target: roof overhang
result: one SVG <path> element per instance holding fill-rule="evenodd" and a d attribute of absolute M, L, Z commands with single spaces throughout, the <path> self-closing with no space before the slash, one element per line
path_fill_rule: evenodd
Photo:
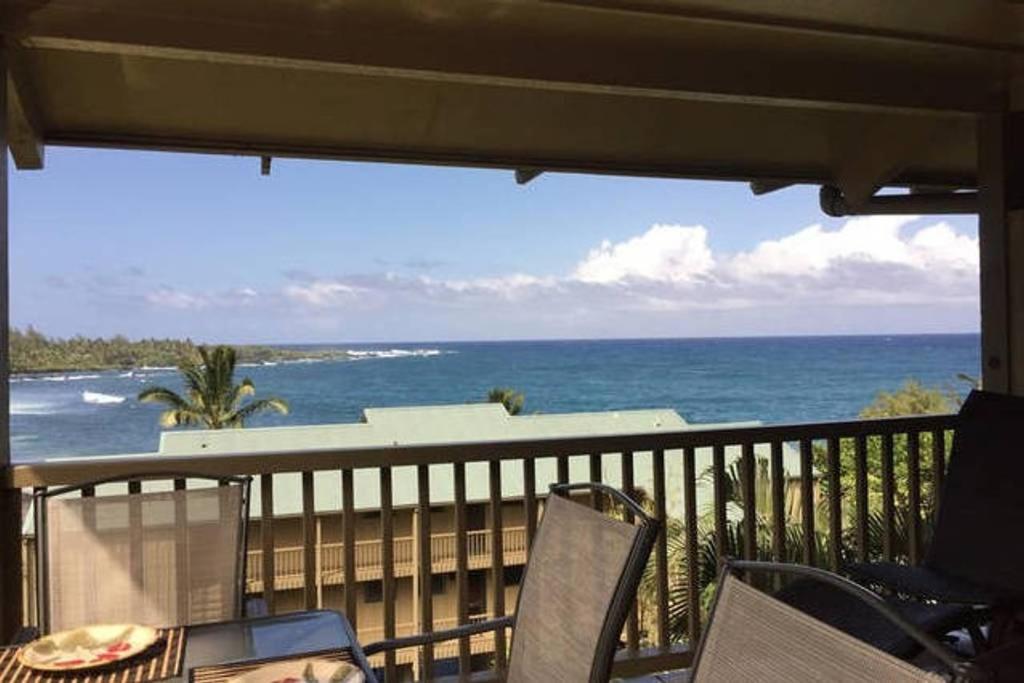
<path fill-rule="evenodd" d="M 19 167 L 39 167 L 44 144 L 172 150 L 688 177 L 837 183 L 854 197 L 883 184 L 968 187 L 976 184 L 976 114 L 1005 108 L 1024 47 L 1024 7 L 1002 0 L 967 2 L 960 0 L 854 0 L 835 2 L 776 0 L 464 0 L 408 2 L 330 0 L 6 0 L 0 21 L 9 48 L 11 143 Z"/>

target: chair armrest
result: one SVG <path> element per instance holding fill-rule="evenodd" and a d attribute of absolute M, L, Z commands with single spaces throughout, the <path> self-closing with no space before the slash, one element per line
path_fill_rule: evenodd
<path fill-rule="evenodd" d="M 11 645 L 23 645 L 39 638 L 41 634 L 38 628 L 34 626 L 23 626 L 16 631 L 11 643 Z"/>
<path fill-rule="evenodd" d="M 266 601 L 261 597 L 255 597 L 246 599 L 244 606 L 244 617 L 249 618 L 269 616 L 269 610 Z"/>
<path fill-rule="evenodd" d="M 997 592 L 961 579 L 951 577 L 923 566 L 913 566 L 903 565 L 892 562 L 874 562 L 872 563 L 853 563 L 843 566 L 843 573 L 862 585 L 876 586 L 896 593 L 909 596 L 916 600 L 936 600 L 940 602 L 970 605 L 991 605 L 1001 601 Z M 1010 596 L 1006 596 L 1007 601 L 1011 601 Z"/>
<path fill-rule="evenodd" d="M 514 624 L 514 616 L 507 616 L 499 618 L 465 625 L 451 629 L 376 642 L 367 645 L 363 648 L 365 656 L 370 656 L 378 653 L 448 641 L 483 633 L 497 631 L 506 628 L 511 628 Z"/>

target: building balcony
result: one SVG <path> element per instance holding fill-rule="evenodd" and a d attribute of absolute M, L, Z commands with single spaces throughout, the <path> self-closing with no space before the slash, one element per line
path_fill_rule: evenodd
<path fill-rule="evenodd" d="M 301 546 L 274 548 L 275 586 L 277 590 L 299 589 L 305 585 L 305 548 Z M 345 584 L 344 543 L 323 543 L 316 546 L 314 572 L 318 585 L 328 586 Z M 382 540 L 368 540 L 355 542 L 355 581 L 360 582 L 382 580 L 384 573 Z M 457 537 L 454 532 L 431 535 L 431 573 L 436 574 L 455 573 L 457 561 Z M 465 534 L 467 567 L 471 570 L 491 568 L 492 535 L 490 530 L 469 531 Z M 416 576 L 419 568 L 414 537 L 400 537 L 393 540 L 393 577 L 398 578 Z M 502 530 L 505 566 L 523 565 L 527 560 L 526 527 L 510 527 Z M 247 591 L 251 593 L 263 592 L 263 549 L 248 550 L 247 579 Z"/>

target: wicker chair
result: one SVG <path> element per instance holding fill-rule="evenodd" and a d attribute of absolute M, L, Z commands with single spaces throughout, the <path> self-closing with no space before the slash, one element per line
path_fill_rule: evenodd
<path fill-rule="evenodd" d="M 707 628 L 699 644 L 690 673 L 691 683 L 817 683 L 823 681 L 838 683 L 931 683 L 988 679 L 977 667 L 954 658 L 943 646 L 901 616 L 874 593 L 842 577 L 811 567 L 763 562 L 730 561 L 724 564 Z M 887 621 L 916 640 L 945 675 L 925 670 L 873 647 L 794 608 L 742 582 L 738 575 L 742 573 L 768 572 L 795 575 L 823 587 L 844 592 L 863 604 L 881 620 Z"/>
<path fill-rule="evenodd" d="M 514 626 L 507 672 L 498 674 L 510 683 L 565 681 L 607 682 L 629 607 L 633 600 L 660 525 L 632 500 L 617 490 L 594 482 L 552 486 L 531 551 L 520 589 L 515 615 L 449 630 L 374 643 L 364 648 L 367 655 L 427 644 L 448 641 L 479 633 L 492 632 Z M 585 488 L 603 492 L 634 515 L 636 523 L 624 523 L 561 496 Z"/>
<path fill-rule="evenodd" d="M 893 607 L 907 619 L 936 636 L 957 628 L 969 628 L 979 651 L 1002 643 L 999 626 L 1011 620 L 1013 614 L 1024 606 L 1024 551 L 1017 542 L 1007 542 L 1006 531 L 1024 528 L 1024 508 L 1019 501 L 1019 482 L 1024 481 L 1024 449 L 1019 445 L 1024 434 L 1024 398 L 973 390 L 960 411 L 934 535 L 923 563 L 919 567 L 886 562 L 849 564 L 843 572 L 860 583 L 886 592 Z M 918 645 L 845 593 L 798 581 L 784 588 L 777 598 L 869 643 L 901 657 L 913 656 Z M 995 635 L 986 642 L 976 624 L 994 614 Z"/>
<path fill-rule="evenodd" d="M 105 480 L 38 493 L 34 501 L 37 548 L 37 601 L 40 630 L 45 633 L 92 623 L 137 623 L 159 626 L 239 619 L 245 612 L 263 612 L 259 602 L 244 606 L 246 535 L 251 477 L 210 477 L 176 473 L 158 475 L 160 480 L 204 480 L 210 483 L 206 487 L 144 492 L 123 480 Z M 129 488 L 126 494 L 83 496 L 83 490 L 108 489 L 110 484 Z"/>

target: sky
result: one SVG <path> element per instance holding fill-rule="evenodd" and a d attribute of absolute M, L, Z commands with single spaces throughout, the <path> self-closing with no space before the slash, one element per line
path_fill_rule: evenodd
<path fill-rule="evenodd" d="M 305 343 L 579 338 L 615 338 L 976 332 L 979 326 L 977 225 L 975 216 L 828 218 L 819 211 L 815 187 L 796 187 L 755 198 L 745 184 L 545 173 L 526 186 L 516 186 L 511 171 L 274 159 L 271 176 L 260 176 L 258 159 L 240 157 L 48 148 L 45 171 L 11 171 L 11 323 L 56 336 L 188 337 L 204 343 Z"/>

